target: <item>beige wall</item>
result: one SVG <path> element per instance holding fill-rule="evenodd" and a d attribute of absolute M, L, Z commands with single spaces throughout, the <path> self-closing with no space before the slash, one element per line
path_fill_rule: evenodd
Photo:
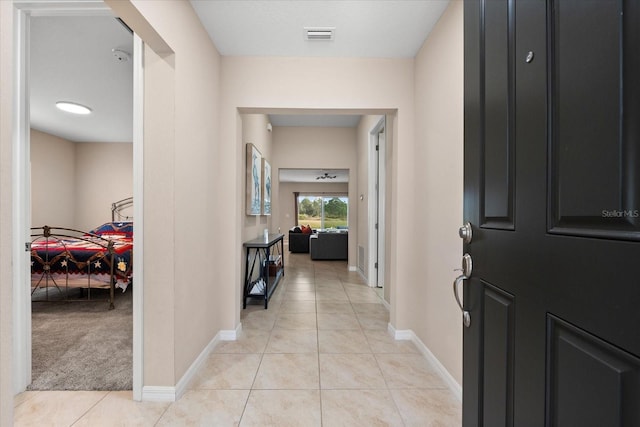
<path fill-rule="evenodd" d="M 397 113 L 397 132 L 392 162 L 402 166 L 392 168 L 393 187 L 388 190 L 393 196 L 394 219 L 401 223 L 410 224 L 413 219 L 413 162 L 414 98 L 413 93 L 414 71 L 413 59 L 306 58 L 261 57 L 223 57 L 222 65 L 221 143 L 219 147 L 219 169 L 225 183 L 238 182 L 244 167 L 238 128 L 238 111 L 262 108 L 280 111 L 309 110 L 328 112 L 345 109 L 365 114 Z M 411 247 L 397 242 L 407 242 L 414 231 L 404 226 L 390 236 L 389 263 L 398 265 L 390 270 L 394 283 L 398 284 L 396 292 L 410 300 L 415 281 L 408 274 L 408 269 Z M 233 291 L 227 289 L 228 295 L 219 295 L 229 302 L 228 314 L 236 325 L 240 320 L 241 278 L 239 269 L 233 270 L 220 271 L 220 281 L 236 284 Z M 220 239 L 229 244 L 220 259 L 222 265 L 239 265 L 241 253 L 241 239 L 234 230 L 240 230 L 238 222 L 229 224 Z M 226 219 L 239 218 L 242 211 L 244 190 L 237 185 L 218 189 L 222 198 L 236 202 L 221 207 L 217 214 Z M 393 307 L 393 300 L 402 301 L 392 296 L 392 322 L 403 329 L 410 327 L 406 313 Z"/>
<path fill-rule="evenodd" d="M 12 125 L 13 117 L 13 60 L 12 56 L 13 48 L 13 3 L 5 1 L 0 1 L 0 94 L 0 160 L 0 426 L 9 426 L 13 424 L 12 348 L 12 278 L 12 240 L 13 236 L 12 223 L 12 135 L 14 130 Z"/>
<path fill-rule="evenodd" d="M 133 189 L 133 164 L 132 143 L 77 143 L 32 129 L 30 153 L 31 164 L 32 210 L 32 226 L 50 225 L 89 230 L 111 220 L 111 203 L 131 196 Z"/>
<path fill-rule="evenodd" d="M 32 129 L 31 134 L 30 148 L 31 170 L 31 224 L 36 227 L 47 225 L 52 226 L 76 228 L 76 217 L 75 202 L 78 195 L 77 189 L 76 160 L 76 143 L 42 132 Z"/>
<path fill-rule="evenodd" d="M 461 266 L 462 244 L 456 232 L 463 220 L 463 1 L 452 1 L 416 57 L 416 142 L 416 183 L 421 183 L 417 186 L 415 208 L 420 218 L 412 225 L 419 230 L 413 242 L 415 252 L 413 274 L 421 279 L 422 286 L 417 287 L 413 298 L 403 307 L 411 317 L 410 322 L 415 332 L 460 384 L 462 383 L 462 337 L 461 314 L 451 293 L 451 284 L 454 274 L 453 269 Z"/>
<path fill-rule="evenodd" d="M 75 168 L 76 172 L 75 195 L 75 228 L 82 230 L 89 230 L 111 220 L 111 203 L 133 195 L 133 145 L 129 143 L 91 143 L 76 143 L 76 161 Z"/>
<path fill-rule="evenodd" d="M 274 172 L 272 152 L 272 132 L 267 131 L 268 116 L 261 114 L 244 114 L 241 116 L 242 122 L 242 150 L 246 154 L 246 144 L 251 143 L 258 149 L 264 159 L 270 162 L 272 169 L 272 183 L 277 177 Z M 245 241 L 254 239 L 263 236 L 264 229 L 268 228 L 272 234 L 278 230 L 272 227 L 273 205 L 275 200 L 272 195 L 272 215 L 265 215 L 253 216 L 244 214 L 246 211 L 246 197 L 243 198 L 243 227 L 242 240 Z M 242 188 L 246 189 L 247 174 L 246 173 L 246 156 L 245 158 L 245 173 L 241 174 Z M 244 268 L 244 261 L 240 265 Z"/>
<path fill-rule="evenodd" d="M 228 216 L 219 222 L 215 212 L 220 204 L 233 203 L 237 198 L 226 200 L 217 193 L 217 186 L 233 185 L 240 177 L 235 175 L 230 181 L 216 166 L 219 161 L 216 151 L 219 144 L 220 56 L 198 19 L 189 2 L 173 0 L 154 1 L 144 0 L 118 1 L 106 1 L 156 54 L 148 59 L 154 63 L 149 71 L 146 67 L 150 63 L 145 59 L 145 141 L 144 145 L 145 253 L 145 285 L 157 292 L 145 292 L 145 314 L 144 318 L 145 356 L 144 384 L 151 386 L 174 386 L 219 331 L 236 327 L 225 313 L 226 307 L 238 301 L 225 298 L 224 288 L 232 286 L 203 266 L 212 265 L 234 267 L 221 261 L 216 252 L 227 253 L 229 246 L 220 230 L 228 231 Z M 234 219 L 235 230 L 240 230 L 239 223 Z"/>
<path fill-rule="evenodd" d="M 175 59 L 173 55 L 163 58 L 159 56 L 149 47 L 145 45 L 144 76 L 145 85 L 144 104 L 144 187 L 143 191 L 144 211 L 154 213 L 144 215 L 144 242 L 145 246 L 143 254 L 145 268 L 144 275 L 144 365 L 144 385 L 155 386 L 172 385 L 176 382 L 175 365 L 175 310 L 174 303 L 176 266 L 171 244 L 175 239 L 175 187 L 174 183 L 175 105 L 175 72 L 173 63 Z"/>
<path fill-rule="evenodd" d="M 348 193 L 350 205 L 349 216 L 349 225 L 357 224 L 357 206 L 355 202 L 357 198 L 357 150 L 356 129 L 345 127 L 274 127 L 273 132 L 273 168 L 276 173 L 282 168 L 319 169 L 349 169 L 349 178 Z M 353 228 L 349 234 L 348 266 L 355 266 L 357 261 L 355 253 L 357 229 Z M 285 223 L 280 223 L 282 216 L 279 211 L 282 205 L 278 203 L 278 211 L 274 212 L 275 221 L 273 225 L 274 229 L 288 230 L 292 224 L 290 219 Z M 274 198 L 280 199 L 280 184 L 278 180 L 274 184 Z M 289 195 L 285 194 L 284 198 L 289 199 Z"/>

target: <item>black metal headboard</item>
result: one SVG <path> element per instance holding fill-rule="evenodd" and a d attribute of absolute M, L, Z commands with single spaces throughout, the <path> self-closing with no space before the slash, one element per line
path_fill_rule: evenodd
<path fill-rule="evenodd" d="M 133 215 L 129 216 L 121 214 L 123 210 L 133 207 L 133 197 L 129 197 L 112 203 L 112 222 L 119 220 L 123 220 L 128 221 L 133 220 Z"/>

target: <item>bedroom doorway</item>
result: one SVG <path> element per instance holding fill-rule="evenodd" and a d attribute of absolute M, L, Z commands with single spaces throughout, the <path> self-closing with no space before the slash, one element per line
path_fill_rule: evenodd
<path fill-rule="evenodd" d="M 14 29 L 17 57 L 15 103 L 16 107 L 14 150 L 14 259 L 16 263 L 14 275 L 14 389 L 16 393 L 25 390 L 32 381 L 32 317 L 30 275 L 30 256 L 24 245 L 30 241 L 30 226 L 46 224 L 88 230 L 110 220 L 110 204 L 124 197 L 133 195 L 137 202 L 141 200 L 141 182 L 137 177 L 142 176 L 142 91 L 142 41 L 122 23 L 118 22 L 106 4 L 73 2 L 53 5 L 49 2 L 15 2 L 17 21 Z M 80 92 L 72 93 L 65 99 L 53 92 L 64 85 L 39 81 L 34 54 L 56 54 L 49 48 L 33 44 L 38 32 L 43 32 L 51 39 L 70 27 L 67 21 L 55 32 L 41 26 L 49 21 L 73 19 L 79 26 L 78 32 L 86 42 L 84 26 L 88 24 L 94 29 L 105 20 L 128 34 L 128 43 L 115 42 L 106 53 L 110 61 L 129 62 L 129 109 L 123 108 L 116 99 L 111 99 L 113 105 L 125 110 L 130 124 L 128 128 L 128 142 L 94 122 L 88 125 L 101 131 L 105 139 L 91 145 L 92 138 L 87 134 L 69 135 L 55 129 L 55 125 L 62 124 L 67 118 L 44 117 L 39 107 L 57 96 L 64 100 L 83 99 Z M 66 183 L 77 181 L 78 193 L 100 193 L 100 185 L 88 186 L 81 177 L 91 175 L 91 164 L 105 166 L 106 160 L 115 159 L 126 166 L 120 168 L 120 174 L 126 176 L 127 185 L 111 186 L 101 191 L 110 200 L 105 204 L 94 199 L 80 203 L 72 200 L 73 191 L 66 190 L 64 185 L 56 186 L 50 173 L 48 182 L 37 175 L 49 162 L 55 165 L 57 178 Z M 132 331 L 132 352 L 128 353 L 129 363 L 133 362 L 130 372 L 134 397 L 141 395 L 142 292 L 140 287 L 134 292 L 128 291 L 134 319 L 128 323 Z M 108 86 L 107 82 L 89 73 L 76 78 L 74 86 L 80 88 L 83 78 L 91 84 Z M 96 116 L 113 114 L 103 104 L 95 108 Z M 142 217 L 142 203 L 135 204 L 133 216 Z M 39 212 L 48 206 L 52 216 L 44 219 Z M 75 66 L 68 55 L 60 55 L 65 62 L 64 66 Z M 77 44 L 63 44 L 67 51 L 80 50 Z M 94 204 L 106 210 L 104 214 L 91 211 Z M 81 171 L 74 170 L 65 154 L 73 158 L 74 168 L 79 164 Z M 136 233 L 136 246 L 142 241 L 141 233 Z M 107 141 L 118 144 L 109 150 Z M 138 271 L 142 269 L 139 262 L 134 268 Z M 113 129 L 121 129 L 120 125 L 112 124 Z M 127 155 L 127 162 L 117 157 Z M 51 194 L 59 198 L 46 200 Z M 45 91 L 40 91 L 38 86 L 43 84 Z M 42 99 L 36 99 L 33 94 L 38 94 Z M 47 74 L 53 75 L 51 66 Z M 33 163 L 44 165 L 40 169 Z M 109 193 L 113 187 L 117 194 Z M 92 217 L 97 221 L 92 227 Z M 109 306 L 105 303 L 105 313 Z M 99 306 L 100 302 L 90 303 Z"/>

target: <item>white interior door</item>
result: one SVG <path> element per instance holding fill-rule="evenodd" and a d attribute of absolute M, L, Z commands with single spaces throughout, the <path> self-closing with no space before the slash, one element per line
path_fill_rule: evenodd
<path fill-rule="evenodd" d="M 385 165 L 386 155 L 385 118 L 383 115 L 379 122 L 373 128 L 370 133 L 369 180 L 369 204 L 368 208 L 369 212 L 369 255 L 368 278 L 369 286 L 382 288 L 384 285 L 384 259 L 385 235 L 384 216 L 386 168 Z"/>

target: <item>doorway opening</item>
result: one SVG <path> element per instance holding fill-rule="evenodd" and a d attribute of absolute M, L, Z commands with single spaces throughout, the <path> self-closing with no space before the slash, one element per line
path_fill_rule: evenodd
<path fill-rule="evenodd" d="M 141 196 L 141 187 L 135 176 L 141 176 L 141 163 L 142 134 L 140 130 L 142 105 L 142 42 L 103 4 L 68 3 L 51 6 L 50 2 L 31 2 L 27 4 L 16 4 L 15 42 L 17 54 L 15 103 L 16 107 L 13 169 L 14 195 L 13 251 L 15 263 L 13 284 L 14 292 L 14 393 L 23 391 L 36 380 L 32 366 L 37 360 L 35 353 L 47 353 L 34 347 L 32 315 L 31 255 L 24 246 L 31 241 L 31 227 L 47 225 L 87 230 L 111 221 L 111 203 L 128 196 Z M 127 71 L 118 71 L 126 76 L 128 87 L 126 94 L 128 109 L 115 94 L 117 87 L 92 73 L 78 70 L 80 77 L 71 70 L 79 65 L 73 55 L 60 55 L 60 62 L 55 67 L 48 55 L 56 55 L 55 48 L 48 43 L 66 35 L 66 41 L 58 43 L 59 48 L 83 54 L 78 45 L 68 46 L 73 42 L 90 46 L 98 40 L 105 41 L 105 34 L 99 32 L 108 27 L 120 35 L 106 52 L 100 52 L 108 61 L 129 62 Z M 142 316 L 141 291 L 133 292 L 130 288 L 127 296 L 133 317 L 128 323 L 131 340 L 126 357 L 129 363 L 127 388 L 134 390 L 134 397 L 140 394 L 142 365 L 141 352 L 142 332 L 139 324 Z M 81 91 L 85 83 L 108 91 L 110 104 L 102 103 L 94 106 L 96 121 L 84 120 L 89 132 L 93 128 L 103 135 L 103 140 L 92 138 L 90 133 L 74 133 L 82 128 L 74 117 L 57 111 L 51 99 L 91 104 L 91 97 Z M 105 167 L 109 169 L 118 163 L 118 185 L 109 185 L 100 190 L 101 185 L 88 177 L 94 173 L 99 177 Z M 114 120 L 115 113 L 108 108 L 124 109 L 128 127 Z M 75 78 L 71 85 L 55 79 L 58 72 Z M 67 386 L 39 384 L 33 389 L 59 389 Z M 142 216 L 142 203 L 134 206 L 132 216 Z M 93 306 L 109 311 L 107 303 L 91 302 Z M 142 244 L 142 233 L 136 233 L 136 244 Z M 123 129 L 126 137 L 110 131 Z M 91 211 L 94 205 L 101 211 Z M 102 123 L 102 116 L 110 119 Z M 73 197 L 81 193 L 85 198 Z M 97 36 L 89 39 L 89 33 Z M 64 100 L 61 91 L 67 94 Z"/>
<path fill-rule="evenodd" d="M 242 131 L 238 141 L 239 145 L 249 142 L 257 143 L 262 154 L 270 162 L 274 177 L 271 197 L 272 209 L 270 217 L 246 217 L 242 226 L 246 238 L 254 238 L 266 227 L 273 231 L 285 233 L 296 226 L 301 214 L 310 215 L 300 211 L 300 197 L 319 194 L 330 199 L 336 196 L 348 198 L 348 227 L 340 223 L 341 232 L 349 232 L 348 270 L 358 273 L 370 287 L 380 286 L 380 293 L 385 303 L 389 303 L 390 293 L 383 291 L 385 268 L 385 191 L 390 174 L 386 174 L 387 148 L 392 142 L 387 135 L 386 115 L 395 116 L 395 110 L 339 110 L 274 109 L 238 108 Z M 375 154 L 375 146 L 379 146 L 380 160 Z M 318 186 L 323 185 L 322 189 L 313 190 L 308 185 Z M 339 171 L 349 171 L 343 178 Z M 303 225 L 313 225 L 306 218 Z M 345 136 L 350 131 L 351 137 Z"/>
<path fill-rule="evenodd" d="M 385 213 L 386 165 L 386 117 L 382 116 L 370 132 L 369 153 L 368 169 L 369 173 L 369 201 L 368 205 L 369 219 L 368 223 L 369 231 L 369 285 L 376 288 L 384 289 L 385 265 Z"/>

